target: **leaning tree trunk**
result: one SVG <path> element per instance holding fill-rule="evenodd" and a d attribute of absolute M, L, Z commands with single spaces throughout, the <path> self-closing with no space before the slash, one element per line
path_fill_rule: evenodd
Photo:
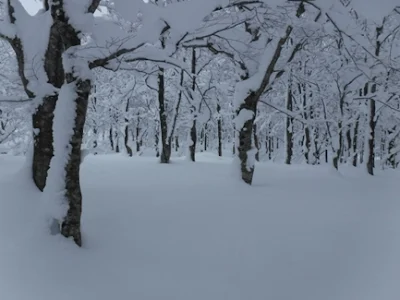
<path fill-rule="evenodd" d="M 43 191 L 46 185 L 48 171 L 50 167 L 50 163 L 54 153 L 53 140 L 53 122 L 56 103 L 58 95 L 44 97 L 42 104 L 37 109 L 33 115 L 33 150 L 32 173 L 34 182 L 39 190 Z M 58 46 L 62 43 L 62 38 L 59 33 L 60 27 L 60 23 L 56 22 L 51 26 L 49 41 L 45 56 L 44 67 L 48 78 L 48 82 L 57 88 L 61 88 L 65 80 L 62 58 L 62 47 Z"/>
<path fill-rule="evenodd" d="M 78 246 L 82 246 L 81 229 L 82 197 L 80 182 L 81 147 L 83 138 L 83 132 L 86 116 L 89 96 L 91 88 L 91 82 L 88 80 L 84 80 L 76 79 L 70 75 L 70 80 L 74 80 L 76 83 L 77 98 L 75 99 L 76 109 L 76 113 L 73 132 L 70 142 L 71 149 L 69 158 L 65 168 L 66 173 L 65 178 L 65 195 L 68 201 L 69 206 L 67 214 L 62 222 L 61 229 L 61 234 L 67 237 L 72 237 L 75 242 Z"/>

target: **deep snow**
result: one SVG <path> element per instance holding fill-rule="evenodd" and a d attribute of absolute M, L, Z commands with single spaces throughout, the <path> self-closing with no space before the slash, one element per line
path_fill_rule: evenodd
<path fill-rule="evenodd" d="M 27 179 L 27 175 L 17 170 L 23 165 L 23 158 L 0 155 L 0 300 L 126 300 L 254 300 L 398 300 L 400 296 L 400 204 L 398 200 L 400 173 L 395 171 L 379 172 L 375 178 L 365 175 L 364 170 L 345 167 L 340 175 L 327 166 L 316 167 L 300 165 L 290 167 L 277 164 L 261 164 L 257 166 L 254 187 L 248 187 L 233 178 L 229 159 L 221 159 L 209 154 L 201 154 L 197 163 L 176 160 L 170 165 L 159 165 L 154 158 L 128 158 L 116 155 L 100 156 L 88 156 L 83 163 L 82 177 L 84 202 L 83 227 L 84 249 L 79 249 L 72 242 L 58 236 L 51 236 L 45 231 L 40 195 Z"/>

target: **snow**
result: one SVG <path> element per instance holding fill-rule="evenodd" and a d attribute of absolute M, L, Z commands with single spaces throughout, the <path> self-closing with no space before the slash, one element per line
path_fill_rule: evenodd
<path fill-rule="evenodd" d="M 362 15 L 367 18 L 375 21 L 381 23 L 383 18 L 388 15 L 392 11 L 393 11 L 395 7 L 400 7 L 400 4 L 398 0 L 378 0 L 380 1 L 374 0 L 353 0 L 351 4 L 355 9 L 356 11 L 361 12 Z"/>
<path fill-rule="evenodd" d="M 44 209 L 44 212 L 50 220 L 54 219 L 61 220 L 65 217 L 68 210 L 68 203 L 65 197 L 65 179 L 66 173 L 65 169 L 70 155 L 71 148 L 70 141 L 73 134 L 76 112 L 75 98 L 76 100 L 75 83 L 70 84 L 64 84 L 61 89 L 56 105 L 53 124 L 54 140 L 53 144 L 54 150 L 54 155 L 51 161 L 48 173 L 47 183 L 42 196 L 42 201 Z"/>
<path fill-rule="evenodd" d="M 92 300 L 127 299 L 150 300 L 219 300 L 223 299 L 336 300 L 397 300 L 400 293 L 398 282 L 400 274 L 400 209 L 398 201 L 400 173 L 393 171 L 378 173 L 376 177 L 366 176 L 364 170 L 343 167 L 342 175 L 332 171 L 332 167 L 322 166 L 259 164 L 256 169 L 254 186 L 239 185 L 229 174 L 231 161 L 206 153 L 197 155 L 198 162 L 191 164 L 179 159 L 168 165 L 158 164 L 155 158 L 125 157 L 116 155 L 100 156 L 87 156 L 81 170 L 83 185 L 83 248 L 78 248 L 69 240 L 48 234 L 39 223 L 41 216 L 40 195 L 18 170 L 23 164 L 23 158 L 0 155 L 0 241 L 0 298 L 10 300 L 68 300 L 73 299 Z"/>

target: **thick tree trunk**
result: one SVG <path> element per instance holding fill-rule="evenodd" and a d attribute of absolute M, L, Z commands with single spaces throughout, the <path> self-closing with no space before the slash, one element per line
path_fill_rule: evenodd
<path fill-rule="evenodd" d="M 55 106 L 58 96 L 50 96 L 52 97 L 47 97 L 43 100 L 43 104 L 39 106 L 33 116 L 33 127 L 34 131 L 33 138 L 34 143 L 33 144 L 34 149 L 33 153 L 32 172 L 34 182 L 40 191 L 43 191 L 46 184 L 47 177 L 54 151 L 53 144 L 53 123 Z"/>
<path fill-rule="evenodd" d="M 243 181 L 251 186 L 252 182 L 254 173 L 254 165 L 249 157 L 250 152 L 253 148 L 253 143 L 252 141 L 254 124 L 256 113 L 257 101 L 258 99 L 256 94 L 253 91 L 245 100 L 243 104 L 240 107 L 237 113 L 239 117 L 242 113 L 247 114 L 252 113 L 252 117 L 248 118 L 243 124 L 239 131 L 239 144 L 237 148 L 240 161 L 241 176 Z"/>
<path fill-rule="evenodd" d="M 73 134 L 70 141 L 71 150 L 69 159 L 65 168 L 66 172 L 65 185 L 66 183 L 66 197 L 68 201 L 69 207 L 67 214 L 64 219 L 61 226 L 61 233 L 66 237 L 72 237 L 78 246 L 82 246 L 81 229 L 82 197 L 80 182 L 81 147 L 83 138 L 83 132 L 86 116 L 89 96 L 91 88 L 91 82 L 88 80 L 77 80 L 77 93 L 78 97 L 75 101 L 76 105 L 76 116 L 73 130 Z"/>

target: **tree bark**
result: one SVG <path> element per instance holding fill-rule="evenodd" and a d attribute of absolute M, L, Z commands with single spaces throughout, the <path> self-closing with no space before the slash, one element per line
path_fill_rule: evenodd
<path fill-rule="evenodd" d="M 291 164 L 293 153 L 293 118 L 288 115 L 286 117 L 286 151 L 285 163 L 289 165 Z M 287 96 L 286 107 L 287 111 L 288 111 L 292 112 L 293 108 L 293 97 L 291 83 L 291 78 L 289 81 L 288 95 Z"/>
<path fill-rule="evenodd" d="M 220 114 L 221 108 L 219 102 L 217 105 L 217 111 L 218 115 L 217 126 L 218 144 L 218 156 L 221 157 L 222 157 L 222 122 Z"/>

